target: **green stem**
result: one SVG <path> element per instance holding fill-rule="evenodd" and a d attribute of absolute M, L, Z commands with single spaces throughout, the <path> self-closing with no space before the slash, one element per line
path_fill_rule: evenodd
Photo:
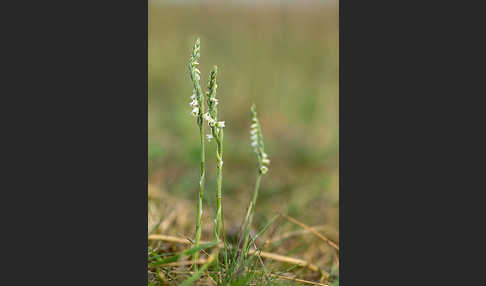
<path fill-rule="evenodd" d="M 197 205 L 197 216 L 196 225 L 195 246 L 198 247 L 201 236 L 201 231 L 202 209 L 202 202 L 204 193 L 205 179 L 205 156 L 204 135 L 203 120 L 202 115 L 202 111 L 198 118 L 198 122 L 200 130 L 200 135 L 201 157 L 201 167 L 200 182 L 200 186 Z M 198 258 L 198 251 L 194 255 L 194 261 L 196 262 Z M 198 267 L 197 263 L 194 264 L 194 268 L 197 272 Z"/>
<path fill-rule="evenodd" d="M 250 213 L 249 218 L 247 224 L 245 228 L 244 239 L 243 247 L 242 248 L 243 256 L 246 255 L 248 242 L 253 216 L 255 206 L 258 195 L 259 188 L 262 175 L 259 171 L 256 178 L 256 180 L 255 187 L 252 201 L 250 205 Z"/>
<path fill-rule="evenodd" d="M 223 129 L 219 129 L 217 136 L 215 136 L 217 145 L 217 193 L 216 198 L 217 200 L 216 221 L 214 229 L 214 239 L 220 243 L 220 238 L 222 223 L 222 173 L 223 151 Z M 218 267 L 218 257 L 216 257 L 216 267 Z M 213 134 L 217 131 L 213 129 Z"/>

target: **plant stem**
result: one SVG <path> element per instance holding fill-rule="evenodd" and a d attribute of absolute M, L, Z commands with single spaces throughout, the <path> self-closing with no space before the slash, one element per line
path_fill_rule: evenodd
<path fill-rule="evenodd" d="M 223 130 L 220 130 L 220 136 L 217 141 L 218 164 L 217 173 L 217 205 L 216 222 L 215 237 L 219 242 L 219 236 L 221 231 L 222 219 L 222 164 L 219 163 L 222 162 L 223 152 Z"/>
<path fill-rule="evenodd" d="M 253 217 L 254 209 L 258 195 L 259 188 L 261 179 L 262 177 L 262 173 L 258 172 L 256 179 L 255 187 L 252 201 L 250 205 L 250 207 L 249 214 L 250 212 L 249 218 L 247 224 L 245 228 L 244 237 L 244 241 L 242 249 L 243 255 L 244 256 L 246 255 L 248 243 L 248 239 L 250 234 L 250 230 L 252 222 Z"/>
<path fill-rule="evenodd" d="M 217 155 L 216 153 L 217 161 L 217 197 L 216 195 L 217 202 L 217 206 L 215 222 L 214 233 L 214 240 L 220 242 L 220 237 L 222 225 L 222 176 L 223 154 L 223 130 L 220 128 L 216 137 L 217 149 Z M 218 257 L 216 257 L 216 266 L 218 266 Z M 213 132 L 217 130 L 213 130 Z"/>
<path fill-rule="evenodd" d="M 204 193 L 205 179 L 205 152 L 204 135 L 204 131 L 202 114 L 204 109 L 202 100 L 200 100 L 201 111 L 198 117 L 198 123 L 200 131 L 201 160 L 200 188 L 199 191 L 197 206 L 196 232 L 195 239 L 195 246 L 198 247 L 201 236 L 201 232 L 202 208 L 202 202 Z M 194 261 L 197 261 L 198 257 L 198 251 L 194 255 Z M 194 264 L 194 268 L 197 272 L 198 267 L 197 263 Z M 200 92 L 200 88 L 198 87 L 196 92 Z"/>

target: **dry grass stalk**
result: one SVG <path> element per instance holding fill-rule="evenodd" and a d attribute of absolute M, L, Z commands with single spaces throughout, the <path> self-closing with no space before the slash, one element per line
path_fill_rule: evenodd
<path fill-rule="evenodd" d="M 192 242 L 187 239 L 173 236 L 158 234 L 153 234 L 148 236 L 148 240 L 158 240 L 171 242 L 187 244 L 192 244 Z"/>
<path fill-rule="evenodd" d="M 265 241 L 265 245 L 267 245 L 271 243 L 273 243 L 296 236 L 298 235 L 311 233 L 308 229 L 303 229 L 301 230 L 287 232 L 277 236 L 270 238 Z M 315 226 L 310 227 L 316 231 L 320 230 L 331 229 L 331 226 L 327 225 L 319 225 Z"/>
<path fill-rule="evenodd" d="M 308 268 L 309 269 L 316 272 L 323 272 L 324 275 L 329 275 L 318 268 L 318 267 L 304 260 L 290 257 L 277 254 L 268 252 L 251 250 L 247 253 L 265 258 L 287 263 L 297 265 Z"/>
<path fill-rule="evenodd" d="M 294 218 L 291 217 L 286 215 L 282 215 L 292 222 L 298 225 L 312 233 L 324 241 L 329 245 L 338 251 L 339 251 L 339 246 L 314 229 L 299 221 Z"/>
<path fill-rule="evenodd" d="M 307 284 L 316 285 L 325 286 L 329 286 L 328 284 L 324 284 L 322 283 L 305 280 L 301 279 L 288 277 L 280 275 L 274 274 L 269 274 L 269 275 L 280 279 L 284 279 L 293 281 Z"/>

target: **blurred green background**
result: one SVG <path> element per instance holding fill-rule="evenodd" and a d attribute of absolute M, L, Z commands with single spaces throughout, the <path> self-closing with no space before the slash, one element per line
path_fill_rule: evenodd
<path fill-rule="evenodd" d="M 189 104 L 192 91 L 187 65 L 195 37 L 201 38 L 201 56 L 199 68 L 202 72 L 201 85 L 205 91 L 209 72 L 213 64 L 218 66 L 218 78 L 219 118 L 226 121 L 224 144 L 223 201 L 225 225 L 234 225 L 241 222 L 252 195 L 256 173 L 256 157 L 250 146 L 250 104 L 256 104 L 271 163 L 268 174 L 263 178 L 254 220 L 256 227 L 261 226 L 277 212 L 288 214 L 309 225 L 327 225 L 330 230 L 326 233 L 331 239 L 338 240 L 338 147 L 339 143 L 338 106 L 338 5 L 330 1 L 301 1 L 290 3 L 272 1 L 266 4 L 249 4 L 212 1 L 196 4 L 179 4 L 175 1 L 163 2 L 149 2 L 148 69 L 149 99 L 148 126 L 149 180 L 150 188 L 189 203 L 188 230 L 193 231 L 199 178 L 199 132 Z M 206 216 L 212 217 L 214 213 L 216 182 L 215 146 L 212 141 L 207 147 L 207 186 L 204 204 Z M 169 229 L 168 232 L 190 236 L 194 233 Z M 176 207 L 168 204 L 165 208 Z M 210 234 L 202 234 L 208 238 Z"/>

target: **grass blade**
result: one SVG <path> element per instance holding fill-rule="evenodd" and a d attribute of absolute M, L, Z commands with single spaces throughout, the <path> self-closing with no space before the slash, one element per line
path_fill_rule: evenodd
<path fill-rule="evenodd" d="M 150 263 L 149 262 L 149 267 L 154 267 L 160 265 L 169 263 L 174 262 L 178 260 L 182 257 L 185 256 L 189 256 L 199 252 L 200 251 L 204 249 L 210 248 L 216 245 L 218 243 L 216 242 L 211 242 L 209 243 L 201 244 L 198 246 L 193 247 L 186 250 L 180 253 L 168 258 L 157 260 L 156 262 Z"/>
<path fill-rule="evenodd" d="M 219 252 L 217 248 L 210 256 L 208 259 L 207 263 L 206 263 L 195 273 L 181 284 L 181 286 L 187 286 L 191 285 L 202 276 L 202 275 L 213 262 L 217 256 Z"/>

